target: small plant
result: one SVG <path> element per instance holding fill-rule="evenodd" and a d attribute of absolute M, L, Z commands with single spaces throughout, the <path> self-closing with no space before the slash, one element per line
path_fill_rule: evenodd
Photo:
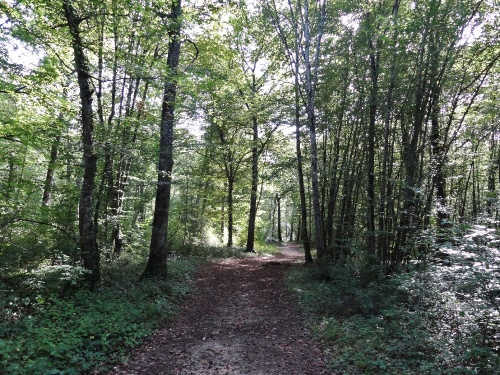
<path fill-rule="evenodd" d="M 498 249 L 489 245 L 498 238 L 495 229 L 477 225 L 468 229 L 460 241 L 441 243 L 436 251 L 439 256 L 435 259 L 429 258 L 426 269 L 415 267 L 407 272 L 386 277 L 367 263 L 357 259 L 320 261 L 313 267 L 302 267 L 290 275 L 289 284 L 299 297 L 304 307 L 313 319 L 311 323 L 315 332 L 323 337 L 334 352 L 332 365 L 338 373 L 349 374 L 495 374 L 500 365 L 500 348 L 498 344 L 500 336 L 499 286 L 496 274 L 500 268 Z M 440 261 L 445 256 L 446 262 Z"/>
<path fill-rule="evenodd" d="M 23 280 L 22 298 L 14 295 L 15 291 L 4 284 L 0 284 L 0 373 L 15 375 L 42 374 L 80 374 L 95 368 L 105 371 L 110 365 L 121 360 L 133 346 L 137 345 L 163 321 L 173 315 L 181 298 L 190 291 L 192 273 L 196 267 L 197 262 L 185 260 L 169 262 L 170 277 L 166 281 L 150 280 L 136 282 L 144 264 L 138 264 L 125 256 L 106 268 L 102 288 L 95 292 L 77 289 L 61 294 L 61 285 L 70 285 L 80 279 L 81 274 L 77 269 L 60 266 L 55 268 L 49 267 L 18 280 Z"/>

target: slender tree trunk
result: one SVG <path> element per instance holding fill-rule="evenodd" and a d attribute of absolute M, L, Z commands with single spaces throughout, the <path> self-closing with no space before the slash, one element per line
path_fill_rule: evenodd
<path fill-rule="evenodd" d="M 234 184 L 234 180 L 231 176 L 228 179 L 228 185 L 227 202 L 228 208 L 227 206 L 228 226 L 228 236 L 227 247 L 232 247 L 233 245 L 233 198 Z"/>
<path fill-rule="evenodd" d="M 431 113 L 431 133 L 430 137 L 433 160 L 432 161 L 432 183 L 436 191 L 437 219 L 437 223 L 440 228 L 447 227 L 448 216 L 446 204 L 446 180 L 444 172 L 445 154 L 443 149 L 442 138 L 439 123 L 439 117 L 440 107 L 439 103 L 440 93 L 440 88 L 436 87 L 433 94 Z"/>
<path fill-rule="evenodd" d="M 367 234 L 366 241 L 367 253 L 373 258 L 376 254 L 375 219 L 375 132 L 378 96 L 378 88 L 379 62 L 380 52 L 376 52 L 373 42 L 370 38 L 369 45 L 371 51 L 370 56 L 371 88 L 370 93 L 369 116 L 369 125 L 367 135 L 368 139 L 367 146 L 367 202 Z"/>
<path fill-rule="evenodd" d="M 271 219 L 272 223 L 271 228 L 271 239 L 274 241 L 275 220 L 276 216 L 275 211 L 276 213 L 276 207 L 275 200 L 271 199 L 272 201 L 272 208 Z"/>
<path fill-rule="evenodd" d="M 488 180 L 487 187 L 488 191 L 487 202 L 487 211 L 488 215 L 493 215 L 496 210 L 495 208 L 497 200 L 496 185 L 496 177 L 499 165 L 496 157 L 497 153 L 497 150 L 495 138 L 495 134 L 496 133 L 492 132 L 490 144 L 490 159 L 488 167 Z"/>
<path fill-rule="evenodd" d="M 479 203 L 478 201 L 479 195 L 476 189 L 476 187 L 478 184 L 478 174 L 476 165 L 475 161 L 473 161 L 472 166 L 472 219 L 474 220 L 476 219 L 479 212 Z"/>
<path fill-rule="evenodd" d="M 225 195 L 222 199 L 221 206 L 221 210 L 220 229 L 220 237 L 222 243 L 224 241 L 225 221 L 225 209 L 226 197 Z M 226 184 L 224 184 L 224 192 L 225 190 Z"/>
<path fill-rule="evenodd" d="M 54 185 L 54 178 L 55 168 L 58 157 L 58 152 L 60 141 L 61 136 L 59 133 L 55 138 L 51 146 L 50 159 L 48 164 L 46 176 L 44 186 L 42 202 L 42 206 L 46 207 L 50 205 L 52 200 L 52 189 Z"/>
<path fill-rule="evenodd" d="M 253 142 L 254 142 L 252 149 L 252 178 L 251 189 L 250 208 L 248 226 L 247 241 L 246 248 L 245 252 L 250 252 L 254 251 L 255 231 L 255 223 L 257 211 L 257 201 L 258 179 L 258 149 L 257 145 L 258 139 L 258 126 L 257 117 L 253 114 L 252 119 Z"/>
<path fill-rule="evenodd" d="M 309 0 L 305 0 L 303 10 L 303 29 L 304 47 L 303 51 L 305 66 L 306 94 L 307 100 L 307 106 L 306 110 L 307 114 L 311 147 L 311 169 L 312 197 L 314 214 L 315 234 L 315 241 L 318 258 L 320 258 L 326 255 L 324 237 L 323 213 L 321 209 L 318 162 L 318 154 L 316 130 L 315 100 L 318 75 L 319 54 L 325 17 L 325 2 L 321 3 L 319 11 L 318 27 L 315 46 L 314 57 L 310 57 L 312 38 L 310 32 L 309 7 Z"/>
<path fill-rule="evenodd" d="M 276 194 L 277 215 L 277 232 L 278 242 L 281 243 L 283 242 L 282 230 L 281 213 L 281 196 L 278 194 Z"/>
<path fill-rule="evenodd" d="M 317 80 L 317 74 L 314 78 L 312 73 L 317 73 L 317 69 L 311 70 L 317 67 L 321 42 L 326 5 L 325 1 L 321 2 L 320 8 L 321 8 L 318 26 L 318 31 L 317 46 L 316 50 L 318 58 L 314 60 L 314 67 L 311 66 L 311 61 L 309 57 L 311 41 L 309 30 L 309 13 L 308 15 L 309 0 L 305 0 L 304 7 L 301 2 L 297 2 L 296 5 L 292 4 L 292 0 L 287 0 L 292 27 L 294 31 L 294 48 L 292 49 L 288 40 L 287 35 L 281 25 L 279 13 L 274 1 L 271 2 L 274 20 L 279 35 L 286 49 L 288 56 L 292 73 L 294 75 L 295 99 L 295 110 L 296 144 L 297 167 L 299 183 L 300 201 L 300 214 L 299 227 L 297 231 L 297 237 L 302 239 L 305 252 L 305 259 L 306 263 L 312 262 L 311 249 L 309 235 L 312 231 L 308 226 L 309 221 L 307 219 L 308 211 L 305 194 L 305 187 L 303 174 L 300 127 L 300 108 L 299 104 L 300 94 L 300 89 L 299 78 L 302 76 L 300 70 L 300 62 L 303 58 L 306 70 L 308 99 L 307 100 L 308 117 L 313 121 L 308 122 L 314 126 L 314 91 Z M 316 228 L 320 233 L 320 243 L 324 242 L 321 238 L 323 234 L 322 221 L 322 216 L 319 216 L 320 228 Z M 312 135 L 315 141 L 315 128 L 309 128 L 313 130 Z M 320 209 L 319 200 L 315 206 Z M 323 253 L 321 244 L 319 254 Z M 319 188 L 316 197 L 319 199 Z M 301 46 L 304 41 L 305 46 Z M 317 166 L 317 157 L 315 165 Z M 312 103 L 309 99 L 313 99 Z"/>
<path fill-rule="evenodd" d="M 77 15 L 73 6 L 71 0 L 63 0 L 63 8 L 71 36 L 74 55 L 75 67 L 77 72 L 82 110 L 83 165 L 84 171 L 79 206 L 79 223 L 80 245 L 83 263 L 84 267 L 90 271 L 86 277 L 90 283 L 92 288 L 96 287 L 100 280 L 100 255 L 97 240 L 97 229 L 94 224 L 93 219 L 93 197 L 97 164 L 97 157 L 94 152 L 93 125 L 92 92 L 90 82 L 90 73 L 88 63 L 83 48 L 83 43 L 80 33 L 80 23 L 83 21 Z"/>
<path fill-rule="evenodd" d="M 391 118 L 394 105 L 393 95 L 396 84 L 396 76 L 395 72 L 396 64 L 396 55 L 395 51 L 391 51 L 390 81 L 386 100 L 384 122 L 384 139 L 383 144 L 382 167 L 380 181 L 380 201 L 378 209 L 379 213 L 378 226 L 379 237 L 377 243 L 378 255 L 384 265 L 387 265 L 389 227 L 388 223 L 392 215 L 389 214 L 389 205 L 387 201 L 390 197 L 389 190 L 389 184 L 388 180 L 390 175 L 390 167 L 389 158 L 391 153 L 392 147 L 390 143 L 391 127 Z M 395 26 L 394 30 L 397 28 L 400 0 L 395 0 L 393 7 L 392 14 Z M 397 32 L 394 31 L 392 36 L 392 45 L 391 49 L 396 47 L 397 41 Z"/>
<path fill-rule="evenodd" d="M 114 219 L 112 232 L 110 241 L 113 247 L 113 254 L 120 255 L 123 249 L 123 234 L 121 228 L 121 216 L 123 208 L 125 189 L 128 179 L 132 162 L 132 158 L 127 151 L 130 145 L 134 145 L 137 140 L 138 131 L 141 124 L 141 119 L 144 115 L 143 104 L 147 97 L 149 86 L 148 81 L 146 81 L 141 96 L 142 101 L 137 104 L 137 110 L 135 113 L 137 121 L 130 138 L 128 133 L 123 135 L 122 145 L 117 169 L 116 178 L 111 190 L 111 200 L 110 198 L 111 214 Z M 135 107 L 135 103 L 141 79 L 137 79 L 135 84 L 134 97 L 131 107 Z M 127 109 L 127 116 L 131 118 L 134 114 L 131 109 Z M 155 47 L 154 58 L 157 58 L 158 45 Z"/>
<path fill-rule="evenodd" d="M 305 193 L 305 189 L 303 167 L 303 158 L 301 148 L 300 119 L 299 91 L 298 80 L 299 68 L 297 59 L 295 67 L 296 71 L 295 78 L 295 131 L 296 147 L 297 169 L 299 184 L 300 208 L 300 217 L 298 231 L 303 244 L 305 255 L 305 263 L 312 263 L 313 261 L 309 236 L 307 225 L 308 222 L 307 217 L 307 206 Z M 298 57 L 298 48 L 296 51 L 296 57 Z"/>
<path fill-rule="evenodd" d="M 327 225 L 326 232 L 326 247 L 333 257 L 335 257 L 334 250 L 334 233 L 335 235 L 334 217 L 336 212 L 338 195 L 340 183 L 339 174 L 338 169 L 339 171 L 340 147 L 340 141 L 343 127 L 347 96 L 347 90 L 349 86 L 348 77 L 348 70 L 346 70 L 344 75 L 342 97 L 340 109 L 338 117 L 338 125 L 336 131 L 336 133 L 333 138 L 333 149 L 332 153 L 334 154 L 331 172 L 331 178 L 327 216 L 326 225 Z"/>
<path fill-rule="evenodd" d="M 178 79 L 177 72 L 179 62 L 181 42 L 180 40 L 181 18 L 182 13 L 181 0 L 172 0 L 170 20 L 169 40 L 167 63 L 169 70 L 167 74 L 164 90 L 160 129 L 160 151 L 158 169 L 158 178 L 152 234 L 148 262 L 141 278 L 152 277 L 165 278 L 167 274 L 168 236 L 168 224 L 170 201 L 172 170 L 174 162 L 173 153 L 175 106 Z"/>
<path fill-rule="evenodd" d="M 301 217 L 299 214 L 298 221 L 297 225 L 298 229 L 296 232 L 296 238 L 295 240 L 298 244 L 300 240 L 301 242 L 301 230 L 302 226 Z"/>
<path fill-rule="evenodd" d="M 460 200 L 461 204 L 459 208 L 459 218 L 460 222 L 464 222 L 466 219 L 467 198 L 468 194 L 469 186 L 473 172 L 474 166 L 474 159 L 470 164 L 468 172 L 467 179 L 465 182 L 465 186 L 459 188 L 459 192 L 461 192 L 462 196 Z"/>
<path fill-rule="evenodd" d="M 419 142 L 421 137 L 430 94 L 429 89 L 429 78 L 428 71 L 431 54 L 425 54 L 428 37 L 428 30 L 425 28 L 422 39 L 417 63 L 418 70 L 416 75 L 415 98 L 413 109 L 411 131 L 411 137 L 406 133 L 408 129 L 402 129 L 403 141 L 403 163 L 405 170 L 404 202 L 398 231 L 396 245 L 393 256 L 393 264 L 401 263 L 408 254 L 407 244 L 407 240 L 419 226 L 419 218 L 417 214 L 419 196 L 415 193 L 420 189 L 420 182 L 418 174 L 421 154 L 419 150 Z"/>
<path fill-rule="evenodd" d="M 114 152 L 114 146 L 111 142 L 113 130 L 113 122 L 115 114 L 115 108 L 117 85 L 118 55 L 119 49 L 117 25 L 113 26 L 113 37 L 114 49 L 112 73 L 111 92 L 110 113 L 107 122 L 107 127 L 105 127 L 104 110 L 102 101 L 103 77 L 103 70 L 104 66 L 103 61 L 104 35 L 104 20 L 102 20 L 102 25 L 100 28 L 98 52 L 98 76 L 99 78 L 97 95 L 97 112 L 100 130 L 105 132 L 105 143 L 103 148 L 104 154 L 104 164 L 100 181 L 95 200 L 94 224 L 98 229 L 98 221 L 101 214 L 101 205 L 104 205 L 104 213 L 106 217 L 104 227 L 105 237 L 107 237 L 108 219 L 107 221 L 106 208 L 108 199 L 103 203 L 103 194 L 106 189 L 109 197 L 109 190 L 113 184 Z M 123 87 L 120 101 L 123 101 Z"/>

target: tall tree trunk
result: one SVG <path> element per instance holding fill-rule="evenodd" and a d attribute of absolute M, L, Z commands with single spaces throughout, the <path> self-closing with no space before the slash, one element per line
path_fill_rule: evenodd
<path fill-rule="evenodd" d="M 247 241 L 246 248 L 245 252 L 250 252 L 254 251 L 255 231 L 255 223 L 257 211 L 257 201 L 258 179 L 258 147 L 257 143 L 259 139 L 258 136 L 258 125 L 257 118 L 254 114 L 252 117 L 253 144 L 252 151 L 252 174 L 251 191 L 250 208 L 248 226 Z"/>
<path fill-rule="evenodd" d="M 316 128 L 315 99 L 318 74 L 319 55 L 324 23 L 326 15 L 325 2 L 321 2 L 319 12 L 317 29 L 316 43 L 313 57 L 310 56 L 311 50 L 312 37 L 310 33 L 309 6 L 309 0 L 305 0 L 303 10 L 303 30 L 304 46 L 303 53 L 305 65 L 306 94 L 307 104 L 306 110 L 307 114 L 311 147 L 311 169 L 312 197 L 314 214 L 315 234 L 315 241 L 318 257 L 320 258 L 326 255 L 324 237 L 323 213 L 321 209 L 319 180 L 318 159 Z"/>
<path fill-rule="evenodd" d="M 115 108 L 117 85 L 118 55 L 119 48 L 118 37 L 118 31 L 115 23 L 113 27 L 113 38 L 114 48 L 112 73 L 111 84 L 111 101 L 109 105 L 110 109 L 110 113 L 107 122 L 108 127 L 105 127 L 104 110 L 102 98 L 103 84 L 102 85 L 104 64 L 103 58 L 104 48 L 104 25 L 105 21 L 101 20 L 102 23 L 99 30 L 98 49 L 98 76 L 99 80 L 97 90 L 97 112 L 99 123 L 99 128 L 105 133 L 105 143 L 103 148 L 104 154 L 104 164 L 97 193 L 95 197 L 95 202 L 94 225 L 98 228 L 98 223 L 101 213 L 101 206 L 104 205 L 104 213 L 106 214 L 106 210 L 107 202 L 103 202 L 103 192 L 108 189 L 108 194 L 113 182 L 112 176 L 114 165 L 113 161 L 114 157 L 114 146 L 111 142 L 113 130 L 113 121 L 115 114 Z M 108 220 L 106 215 L 105 225 L 105 237 L 107 234 Z M 119 100 L 123 101 L 123 86 L 122 93 Z M 99 237 L 98 229 L 96 234 Z"/>
<path fill-rule="evenodd" d="M 475 161 L 473 161 L 472 166 L 472 218 L 474 221 L 477 217 L 479 212 L 479 195 L 478 191 L 475 187 L 479 184 L 478 180 L 478 176 L 477 167 Z"/>
<path fill-rule="evenodd" d="M 296 62 L 295 67 L 296 71 L 295 78 L 295 134 L 296 146 L 297 168 L 299 186 L 300 206 L 300 216 L 298 232 L 303 244 L 305 255 L 305 263 L 312 263 L 313 261 L 309 236 L 307 225 L 308 222 L 307 217 L 307 206 L 305 193 L 305 189 L 303 167 L 303 159 L 301 147 L 300 120 L 299 89 L 298 74 L 299 76 L 298 55 L 298 46 L 296 52 Z"/>
<path fill-rule="evenodd" d="M 378 226 L 379 237 L 377 243 L 378 255 L 383 264 L 387 264 L 389 229 L 389 220 L 393 216 L 389 214 L 389 205 L 387 201 L 391 198 L 389 193 L 390 187 L 389 186 L 390 167 L 389 158 L 392 148 L 390 143 L 391 127 L 391 118 L 394 105 L 393 93 L 395 88 L 396 78 L 395 70 L 396 66 L 396 55 L 395 51 L 391 51 L 390 80 L 385 107 L 384 126 L 384 137 L 383 146 L 382 167 L 380 181 L 380 201 L 378 209 L 379 213 Z M 392 11 L 393 20 L 395 25 L 394 30 L 397 29 L 400 0 L 395 0 Z M 397 41 L 397 32 L 394 31 L 392 37 L 392 45 L 391 49 L 395 48 Z"/>
<path fill-rule="evenodd" d="M 278 194 L 276 194 L 277 215 L 277 232 L 278 242 L 281 243 L 283 242 L 281 217 L 281 196 Z"/>
<path fill-rule="evenodd" d="M 311 66 L 309 57 L 311 38 L 310 40 L 309 29 L 308 0 L 306 0 L 305 5 L 306 15 L 303 14 L 301 2 L 297 2 L 296 6 L 292 4 L 292 0 L 287 1 L 290 14 L 291 23 L 294 33 L 293 50 L 291 47 L 286 33 L 282 27 L 277 6 L 273 0 L 271 3 L 272 7 L 273 21 L 275 24 L 279 35 L 285 47 L 290 64 L 291 71 L 294 76 L 295 100 L 295 124 L 297 168 L 299 184 L 300 202 L 300 214 L 299 227 L 297 231 L 297 237 L 302 239 L 305 252 L 305 259 L 306 263 L 311 263 L 313 259 L 311 255 L 311 249 L 309 237 L 312 229 L 308 229 L 308 210 L 306 202 L 304 177 L 303 174 L 303 160 L 301 148 L 300 121 L 300 109 L 299 100 L 301 95 L 300 88 L 300 77 L 302 77 L 300 69 L 300 62 L 303 56 L 304 58 L 307 71 L 308 83 L 307 88 L 311 90 L 315 88 L 315 80 L 311 73 Z M 324 12 L 326 3 L 322 2 L 320 21 L 318 25 L 321 34 L 325 14 Z M 314 102 L 312 102 L 312 108 L 308 105 L 308 117 L 311 113 L 314 115 Z M 318 38 L 317 51 L 318 53 L 321 41 L 321 35 Z M 304 35 L 299 28 L 307 28 L 307 35 Z M 304 37 L 307 51 L 301 45 Z M 320 231 L 322 236 L 323 231 L 322 224 Z M 313 95 L 307 97 L 314 99 L 314 92 Z M 317 207 L 321 207 L 318 202 Z M 314 116 L 312 124 L 314 125 Z"/>
<path fill-rule="evenodd" d="M 487 188 L 488 192 L 487 201 L 487 211 L 488 215 L 492 215 L 495 213 L 496 209 L 495 209 L 497 201 L 496 184 L 496 178 L 497 172 L 499 167 L 496 155 L 497 155 L 497 150 L 495 138 L 495 132 L 492 132 L 490 144 L 490 159 L 488 167 L 488 179 Z"/>
<path fill-rule="evenodd" d="M 380 52 L 375 52 L 375 46 L 370 38 L 369 45 L 371 50 L 370 57 L 370 69 L 371 85 L 369 111 L 369 125 L 367 135 L 368 139 L 367 146 L 367 227 L 366 245 L 369 256 L 374 257 L 376 253 L 375 220 L 375 132 L 378 96 L 378 86 L 379 64 Z"/>
<path fill-rule="evenodd" d="M 437 219 L 437 223 L 440 228 L 448 227 L 448 216 L 446 204 L 446 180 L 444 172 L 445 159 L 446 157 L 443 148 L 443 141 L 440 129 L 439 122 L 440 102 L 439 104 L 440 94 L 440 87 L 435 87 L 432 99 L 431 118 L 431 133 L 430 138 L 432 154 L 433 157 L 432 164 L 433 179 L 432 184 L 436 190 Z"/>
<path fill-rule="evenodd" d="M 137 120 L 130 138 L 128 132 L 124 132 L 115 181 L 110 192 L 111 199 L 109 199 L 111 208 L 111 214 L 114 219 L 110 242 L 113 247 L 113 253 L 119 257 L 123 249 L 123 234 L 121 228 L 121 216 L 123 208 L 125 191 L 132 163 L 132 158 L 127 148 L 135 144 L 141 124 L 141 119 L 144 114 L 144 109 L 143 104 L 146 100 L 149 88 L 149 83 L 146 79 L 143 90 L 140 96 L 141 100 L 137 104 L 137 110 L 134 114 L 131 109 L 127 108 L 127 117 L 131 117 L 135 115 Z M 141 79 L 139 78 L 135 80 L 134 98 L 131 106 L 135 107 Z M 153 59 L 158 58 L 158 44 L 154 52 Z"/>
<path fill-rule="evenodd" d="M 42 201 L 42 206 L 46 207 L 50 205 L 52 200 L 52 189 L 54 185 L 54 178 L 55 168 L 58 157 L 58 152 L 60 141 L 61 136 L 59 133 L 55 138 L 51 146 L 50 159 L 48 164 L 46 176 L 44 186 Z"/>
<path fill-rule="evenodd" d="M 228 226 L 228 236 L 227 247 L 232 247 L 233 245 L 233 224 L 234 226 L 233 219 L 233 201 L 234 181 L 234 177 L 233 179 L 231 175 L 228 179 L 228 185 L 227 202 L 228 208 L 227 206 Z"/>
<path fill-rule="evenodd" d="M 417 67 L 415 92 L 411 128 L 411 135 L 408 135 L 408 129 L 402 129 L 403 158 L 402 163 L 404 166 L 405 172 L 404 201 L 398 231 L 396 244 L 393 255 L 393 264 L 402 263 L 408 254 L 407 241 L 419 226 L 419 218 L 417 214 L 418 202 L 419 198 L 416 193 L 420 187 L 420 182 L 418 174 L 421 151 L 418 147 L 422 133 L 430 94 L 429 87 L 429 77 L 428 73 L 430 60 L 432 55 L 427 48 L 428 42 L 428 35 L 429 31 L 426 27 L 424 30 L 420 46 L 419 55 L 416 63 Z M 425 22 L 430 23 L 429 18 Z"/>
<path fill-rule="evenodd" d="M 83 43 L 80 33 L 80 24 L 83 20 L 78 17 L 72 4 L 71 0 L 63 0 L 63 8 L 71 36 L 74 55 L 75 67 L 77 72 L 82 111 L 83 166 L 84 170 L 79 206 L 79 228 L 81 253 L 84 267 L 90 271 L 86 276 L 92 288 L 96 287 L 100 280 L 100 255 L 97 240 L 97 229 L 94 224 L 93 219 L 93 196 L 97 163 L 97 157 L 94 152 L 93 131 L 92 91 L 90 87 L 90 73 L 87 59 L 83 49 Z"/>
<path fill-rule="evenodd" d="M 181 222 L 184 222 L 184 226 L 183 239 L 182 244 L 185 245 L 187 241 L 189 232 L 188 224 L 189 220 L 189 175 L 185 175 L 186 181 L 184 196 L 185 196 L 184 203 L 184 214 L 182 219 Z"/>
<path fill-rule="evenodd" d="M 224 195 L 222 199 L 221 206 L 221 210 L 220 229 L 220 237 L 222 243 L 224 241 L 225 223 L 225 210 L 226 196 Z M 225 191 L 226 185 L 224 182 L 224 193 Z"/>
<path fill-rule="evenodd" d="M 177 72 L 179 62 L 181 45 L 180 36 L 182 11 L 181 0 L 172 0 L 170 20 L 168 55 L 167 60 L 168 70 L 164 87 L 164 91 L 162 109 L 160 129 L 160 149 L 158 169 L 158 179 L 150 251 L 147 265 L 141 277 L 145 278 L 150 277 L 165 278 L 167 274 L 168 236 L 168 224 L 170 200 L 172 171 L 173 165 L 174 117 L 178 81 Z"/>

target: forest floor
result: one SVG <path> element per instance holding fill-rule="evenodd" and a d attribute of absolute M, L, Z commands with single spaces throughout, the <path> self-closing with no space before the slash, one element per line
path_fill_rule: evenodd
<path fill-rule="evenodd" d="M 297 301 L 284 284 L 283 278 L 295 263 L 302 261 L 303 255 L 295 244 L 280 248 L 281 254 L 271 257 L 232 258 L 209 263 L 200 268 L 195 277 L 196 292 L 186 300 L 176 318 L 147 340 L 131 354 L 127 363 L 115 369 L 112 374 L 150 374 L 257 375 L 308 374 L 320 375 L 333 374 L 323 363 L 323 352 L 307 330 L 304 315 L 301 311 Z"/>

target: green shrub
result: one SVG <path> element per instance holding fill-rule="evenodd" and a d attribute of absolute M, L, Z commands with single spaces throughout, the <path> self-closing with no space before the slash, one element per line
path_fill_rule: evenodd
<path fill-rule="evenodd" d="M 190 276 L 196 267 L 196 261 L 169 261 L 170 276 L 167 281 L 149 280 L 138 282 L 138 276 L 145 265 L 134 263 L 125 257 L 114 264 L 105 267 L 105 278 L 101 289 L 96 292 L 75 289 L 72 293 L 60 294 L 60 285 L 69 277 L 64 268 L 44 274 L 40 272 L 23 279 L 31 286 L 23 290 L 25 296 L 21 298 L 14 296 L 14 290 L 5 284 L 0 289 L 1 297 L 7 297 L 0 306 L 0 372 L 13 375 L 32 374 L 78 374 L 94 368 L 106 370 L 110 364 L 120 361 L 132 347 L 137 345 L 163 321 L 174 313 L 179 300 L 190 291 Z M 73 275 L 70 280 L 78 279 Z"/>
<path fill-rule="evenodd" d="M 452 250 L 448 260 L 454 265 L 429 264 L 425 271 L 412 271 L 391 276 L 386 276 L 366 262 L 354 259 L 333 261 L 329 260 L 317 262 L 314 266 L 299 268 L 289 276 L 289 285 L 298 295 L 304 308 L 312 318 L 311 323 L 314 331 L 325 339 L 326 344 L 332 348 L 332 365 L 338 373 L 348 374 L 495 374 L 500 365 L 498 340 L 499 324 L 498 308 L 492 297 L 496 287 L 491 264 L 497 261 L 495 248 L 490 257 L 486 256 L 486 250 L 477 246 L 472 249 L 470 245 L 461 251 Z M 475 266 L 464 260 L 477 253 Z M 490 266 L 481 270 L 479 260 Z"/>

